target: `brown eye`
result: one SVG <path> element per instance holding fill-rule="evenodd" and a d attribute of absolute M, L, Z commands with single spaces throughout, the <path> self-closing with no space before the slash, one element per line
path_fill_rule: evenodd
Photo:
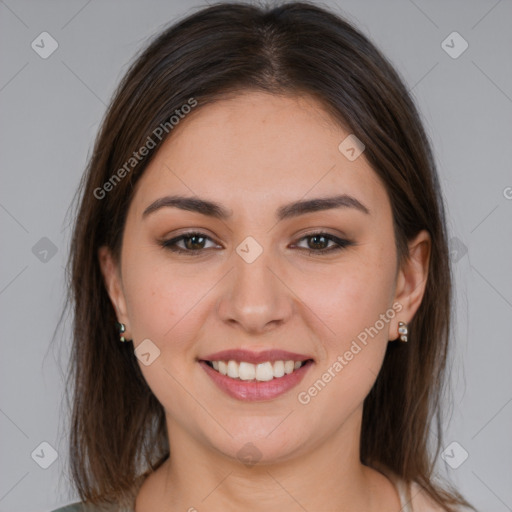
<path fill-rule="evenodd" d="M 183 237 L 185 247 L 190 250 L 196 250 L 205 248 L 203 246 L 205 242 L 206 238 L 198 235 L 193 235 L 191 236 Z"/>
<path fill-rule="evenodd" d="M 309 236 L 307 237 L 310 242 L 310 244 L 308 244 L 311 249 L 326 249 L 330 241 L 329 238 L 321 235 L 312 235 L 314 236 Z"/>
<path fill-rule="evenodd" d="M 305 250 L 310 254 L 316 255 L 320 255 L 337 251 L 354 244 L 354 243 L 348 240 L 339 238 L 333 235 L 321 232 L 308 234 L 299 240 L 306 240 L 307 247 L 296 246 Z M 332 242 L 332 245 L 328 245 Z"/>
<path fill-rule="evenodd" d="M 167 249 L 177 253 L 186 253 L 192 255 L 196 255 L 208 249 L 205 245 L 208 241 L 213 242 L 209 237 L 202 233 L 198 232 L 189 232 L 168 240 L 162 241 L 161 245 Z M 182 243 L 183 245 L 179 247 L 178 243 Z"/>

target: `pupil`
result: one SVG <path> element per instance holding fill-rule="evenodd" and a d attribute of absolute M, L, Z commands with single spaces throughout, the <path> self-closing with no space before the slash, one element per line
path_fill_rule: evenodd
<path fill-rule="evenodd" d="M 317 244 L 319 243 L 314 241 L 314 240 L 323 239 L 325 241 L 325 237 L 320 235 L 315 235 L 310 239 L 313 241 L 313 245 L 326 245 L 324 244 L 326 243 L 322 244 L 323 243 Z"/>
<path fill-rule="evenodd" d="M 201 246 L 201 242 L 193 242 L 193 240 L 195 240 L 199 239 L 204 240 L 204 237 L 195 235 L 194 235 L 187 238 L 187 245 L 189 249 L 194 250 L 199 248 L 203 248 Z M 190 247 L 190 245 L 198 245 L 201 247 Z"/>

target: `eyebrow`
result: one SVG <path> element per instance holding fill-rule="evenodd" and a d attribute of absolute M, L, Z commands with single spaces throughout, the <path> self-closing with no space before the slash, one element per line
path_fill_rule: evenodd
<path fill-rule="evenodd" d="M 338 208 L 351 208 L 369 215 L 371 211 L 355 197 L 345 194 L 340 195 L 297 201 L 282 206 L 277 209 L 276 216 L 278 221 L 287 219 L 309 213 Z M 163 197 L 156 200 L 145 209 L 142 215 L 143 219 L 152 213 L 164 207 L 172 207 L 194 212 L 207 216 L 225 220 L 231 217 L 233 212 L 216 202 L 195 197 L 173 195 Z"/>

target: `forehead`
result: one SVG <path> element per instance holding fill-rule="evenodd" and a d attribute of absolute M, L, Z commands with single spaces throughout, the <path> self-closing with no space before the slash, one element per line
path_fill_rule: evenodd
<path fill-rule="evenodd" d="M 247 92 L 199 108 L 181 120 L 161 147 L 137 184 L 133 206 L 140 214 L 150 202 L 168 193 L 195 195 L 209 198 L 227 205 L 236 212 L 238 208 L 250 214 L 267 207 L 274 209 L 284 203 L 304 198 L 338 194 L 351 194 L 375 211 L 389 206 L 385 190 L 378 177 L 362 155 L 352 162 L 337 147 L 351 133 L 331 118 L 314 98 L 307 96 L 278 96 L 260 92 Z"/>

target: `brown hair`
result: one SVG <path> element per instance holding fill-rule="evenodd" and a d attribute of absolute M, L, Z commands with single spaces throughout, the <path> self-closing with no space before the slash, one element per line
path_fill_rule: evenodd
<path fill-rule="evenodd" d="M 223 2 L 200 10 L 158 34 L 134 62 L 122 80 L 107 111 L 79 189 L 80 195 L 68 262 L 69 292 L 74 311 L 73 340 L 69 378 L 73 386 L 69 459 L 73 481 L 82 500 L 98 504 L 102 502 L 128 503 L 141 476 L 156 469 L 170 456 L 163 409 L 144 380 L 130 344 L 120 343 L 115 324 L 116 316 L 105 287 L 98 260 L 98 248 L 106 244 L 119 259 L 125 219 L 135 185 L 164 140 L 154 137 L 154 129 L 168 122 L 165 136 L 172 136 L 169 118 L 193 97 L 199 108 L 230 93 L 252 89 L 277 94 L 309 94 L 319 100 L 329 114 L 366 144 L 364 155 L 385 186 L 391 202 L 399 264 L 407 259 L 407 242 L 423 229 L 430 233 L 432 244 L 428 277 L 422 303 L 409 325 L 410 343 L 389 343 L 380 375 L 364 403 L 360 451 L 363 464 L 386 467 L 408 482 L 417 481 L 435 501 L 450 511 L 467 502 L 453 489 L 435 483 L 433 466 L 441 447 L 441 401 L 450 330 L 451 282 L 444 209 L 435 163 L 419 115 L 406 87 L 388 61 L 363 34 L 342 18 L 316 5 L 292 2 L 272 7 Z M 154 148 L 100 199 L 97 192 L 153 134 Z M 432 447 L 429 428 L 438 430 Z"/>

